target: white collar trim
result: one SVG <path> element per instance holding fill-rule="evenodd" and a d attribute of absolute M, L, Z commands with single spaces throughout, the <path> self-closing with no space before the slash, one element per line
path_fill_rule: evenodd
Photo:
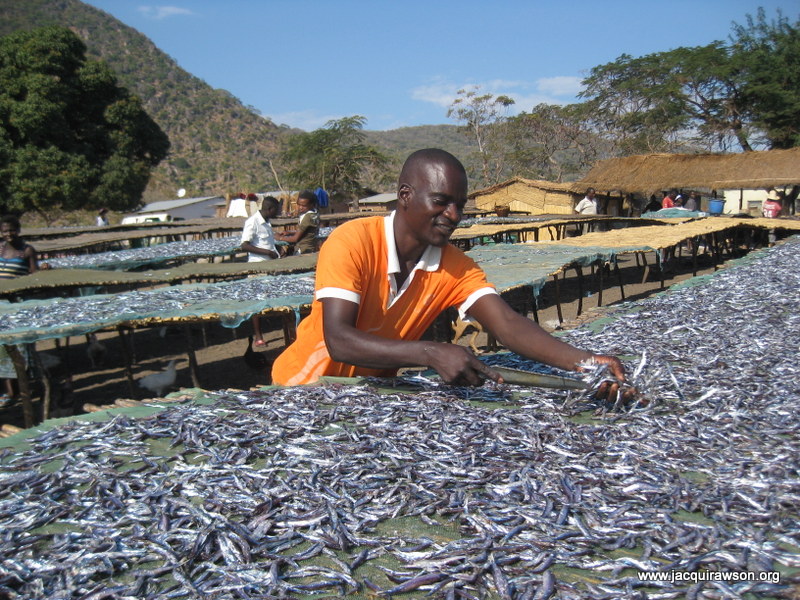
<path fill-rule="evenodd" d="M 442 248 L 429 245 L 424 252 L 398 292 L 397 287 L 396 274 L 400 273 L 400 267 L 393 227 L 395 212 L 394 211 L 384 218 L 384 229 L 387 246 L 387 278 L 390 289 L 388 303 L 389 307 L 401 296 L 410 285 L 417 270 L 436 271 L 440 266 L 442 252 Z"/>
<path fill-rule="evenodd" d="M 396 211 L 393 211 L 384 218 L 384 228 L 388 254 L 387 269 L 389 274 L 400 273 L 399 257 L 398 257 L 393 225 Z M 442 253 L 442 248 L 429 245 L 423 253 L 418 262 L 415 266 L 413 270 L 422 269 L 428 271 L 435 271 L 439 269 Z"/>

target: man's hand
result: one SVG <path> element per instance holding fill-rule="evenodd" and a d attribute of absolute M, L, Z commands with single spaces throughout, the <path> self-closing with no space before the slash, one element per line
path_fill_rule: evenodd
<path fill-rule="evenodd" d="M 466 348 L 457 344 L 439 343 L 432 343 L 424 348 L 428 358 L 427 363 L 437 371 L 444 382 L 451 385 L 457 385 L 480 386 L 487 378 L 496 382 L 502 381 L 500 374 L 478 359 Z"/>
<path fill-rule="evenodd" d="M 637 394 L 637 390 L 633 387 L 627 384 L 626 376 L 624 367 L 619 359 L 613 356 L 605 355 L 592 355 L 591 362 L 597 365 L 606 365 L 617 382 L 606 381 L 601 384 L 596 393 L 596 397 L 610 401 L 616 402 L 620 389 L 622 389 L 623 399 L 625 401 L 632 398 Z"/>

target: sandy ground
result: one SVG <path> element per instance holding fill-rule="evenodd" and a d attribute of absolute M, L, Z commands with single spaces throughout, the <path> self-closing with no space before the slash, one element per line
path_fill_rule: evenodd
<path fill-rule="evenodd" d="M 125 374 L 122 341 L 118 332 L 98 332 L 98 339 L 107 349 L 102 366 L 92 368 L 87 353 L 87 341 L 84 337 L 61 340 L 57 347 L 55 340 L 38 342 L 37 350 L 59 358 L 60 364 L 52 369 L 54 407 L 50 416 L 65 416 L 82 412 L 87 404 L 99 406 L 109 405 L 122 398 L 144 399 L 153 397 L 152 393 L 136 385 L 131 386 Z M 227 329 L 216 323 L 190 326 L 199 366 L 199 387 L 209 390 L 232 388 L 245 389 L 270 383 L 268 369 L 253 370 L 243 359 L 252 330 L 249 320 L 236 329 Z M 184 328 L 152 329 L 137 329 L 130 338 L 129 344 L 134 356 L 133 375 L 135 380 L 166 368 L 169 360 L 178 359 L 176 384 L 167 392 L 195 386 L 188 367 L 186 333 Z M 620 289 L 614 274 L 606 274 L 603 296 L 603 307 L 597 309 L 599 276 L 585 268 L 583 314 L 578 318 L 577 276 L 570 270 L 560 285 L 564 322 L 562 328 L 568 328 L 603 314 L 603 308 L 621 301 Z M 619 260 L 627 300 L 639 299 L 661 291 L 658 273 L 651 273 L 647 281 L 642 282 L 643 270 L 632 257 Z M 551 280 L 543 289 L 539 301 L 538 317 L 541 325 L 550 332 L 559 327 L 555 298 L 555 287 Z M 267 347 L 263 352 L 271 361 L 285 345 L 280 320 L 262 319 Z M 692 277 L 692 269 L 689 259 L 672 260 L 671 266 L 674 270 L 665 274 L 667 286 Z M 0 411 L 0 424 L 22 425 L 21 407 L 19 403 Z M 709 258 L 700 256 L 698 274 L 713 272 L 713 267 Z M 34 383 L 35 409 L 40 414 L 42 385 Z M 481 333 L 476 341 L 479 351 L 486 352 L 487 337 Z M 458 343 L 467 344 L 470 337 L 468 332 Z"/>

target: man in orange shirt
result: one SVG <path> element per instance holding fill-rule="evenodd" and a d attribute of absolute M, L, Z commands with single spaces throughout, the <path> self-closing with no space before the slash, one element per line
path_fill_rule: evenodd
<path fill-rule="evenodd" d="M 272 372 L 273 382 L 284 386 L 315 382 L 321 375 L 350 376 L 393 376 L 400 367 L 422 366 L 435 369 L 445 382 L 460 385 L 480 385 L 486 378 L 502 382 L 500 374 L 476 358 L 468 349 L 460 345 L 418 340 L 444 308 L 457 306 L 462 316 L 475 319 L 504 346 L 525 357 L 575 371 L 584 360 L 605 363 L 619 380 L 624 382 L 624 370 L 618 358 L 586 352 L 554 338 L 530 320 L 514 311 L 487 281 L 481 268 L 461 251 L 447 242 L 461 219 L 467 199 L 467 177 L 463 166 L 454 156 L 440 149 L 427 149 L 414 152 L 405 162 L 399 178 L 397 211 L 388 216 L 357 219 L 337 227 L 322 247 L 317 264 L 315 298 L 310 315 L 299 324 L 297 340 L 276 359 Z M 603 391 L 615 395 L 616 384 Z"/>

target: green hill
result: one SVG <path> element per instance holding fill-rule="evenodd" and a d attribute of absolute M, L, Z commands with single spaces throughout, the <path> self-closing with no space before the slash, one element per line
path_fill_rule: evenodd
<path fill-rule="evenodd" d="M 450 152 L 460 159 L 465 165 L 472 181 L 478 172 L 479 162 L 476 156 L 477 146 L 474 139 L 465 134 L 464 128 L 453 125 L 422 125 L 385 131 L 365 131 L 368 143 L 377 147 L 393 159 L 391 179 L 394 180 L 404 159 L 415 150 L 432 147 L 441 148 Z"/>
<path fill-rule="evenodd" d="M 453 125 L 424 125 L 420 126 L 407 127 L 386 131 L 366 131 L 368 143 L 374 145 L 390 155 L 404 157 L 416 150 L 428 147 L 436 147 L 444 149 L 463 159 L 476 150 L 476 145 L 473 139 L 465 135 L 463 128 Z"/>

